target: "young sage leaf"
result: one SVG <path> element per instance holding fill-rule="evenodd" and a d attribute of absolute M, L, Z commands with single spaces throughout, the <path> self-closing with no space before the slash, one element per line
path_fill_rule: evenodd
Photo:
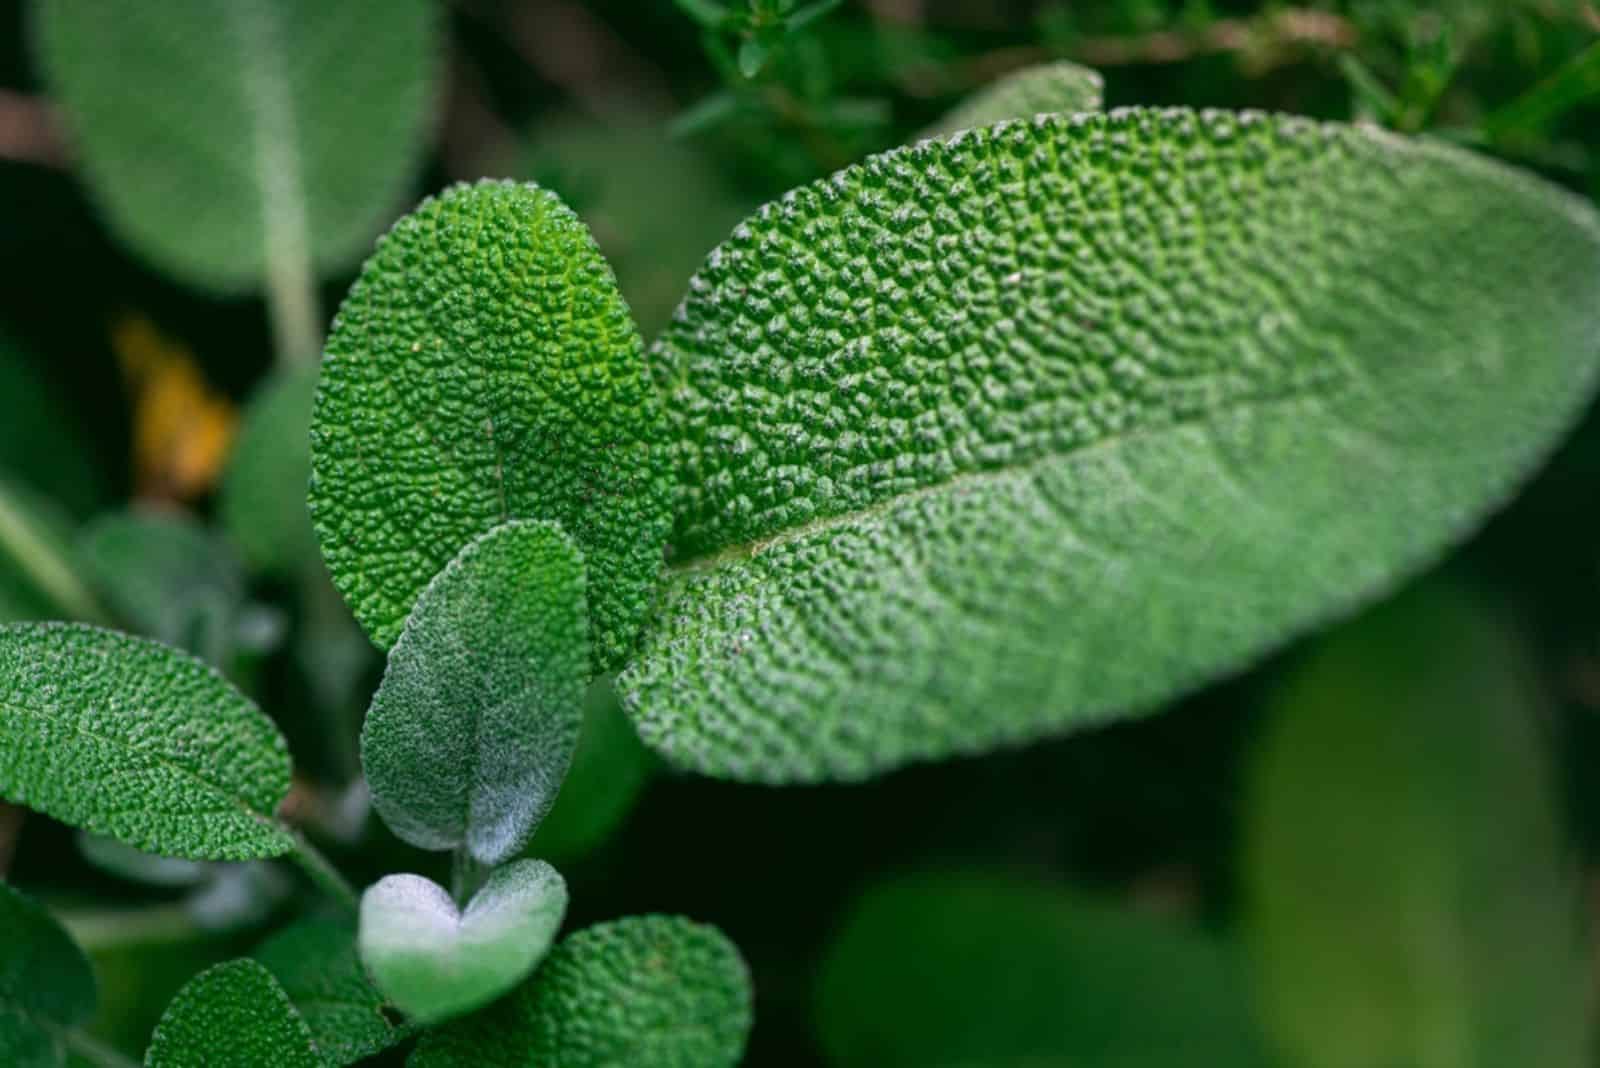
<path fill-rule="evenodd" d="M 445 890 L 424 877 L 407 874 L 389 875 L 367 890 L 361 902 L 359 954 L 373 980 L 393 1004 L 421 1024 L 435 1024 L 482 1007 L 516 986 L 533 971 L 549 950 L 565 915 L 569 895 L 563 878 L 544 861 L 523 860 L 497 868 L 462 911 Z"/>
<path fill-rule="evenodd" d="M 213 966 L 189 982 L 176 995 L 157 1025 L 146 1058 L 147 1068 L 193 1068 L 198 1065 L 258 1065 L 273 1068 L 327 1068 L 308 1027 L 270 972 L 257 961 L 240 959 Z"/>
<path fill-rule="evenodd" d="M 0 881 L 0 1064 L 22 1068 L 53 1068 L 67 1063 L 64 1033 L 87 1018 L 95 1010 L 96 986 L 90 963 L 76 943 L 44 907 L 5 883 Z"/>
<path fill-rule="evenodd" d="M 737 950 L 717 929 L 674 917 L 648 916 L 627 918 L 590 927 L 564 939 L 527 983 L 491 1007 L 425 1035 L 410 1063 L 412 1068 L 537 1068 L 557 1064 L 569 1068 L 728 1068 L 740 1063 L 751 1025 L 751 992 L 748 972 Z"/>
<path fill-rule="evenodd" d="M 425 589 L 392 652 L 361 735 L 362 760 L 377 810 L 398 836 L 423 849 L 465 848 L 482 864 L 495 864 L 517 852 L 552 806 L 571 761 L 581 726 L 589 666 L 584 557 L 560 529 L 547 522 L 512 522 L 493 530 L 470 543 Z"/>
<path fill-rule="evenodd" d="M 44 0 L 39 4 L 37 46 L 40 63 L 66 116 L 90 187 L 114 232 L 152 263 L 195 286 L 228 292 L 256 288 L 274 273 L 310 268 L 322 273 L 342 269 L 359 257 L 402 196 L 420 156 L 435 95 L 437 14 L 429 0 L 195 0 L 135 5 L 108 17 L 101 7 L 72 0 Z"/>
<path fill-rule="evenodd" d="M 1064 61 L 1024 68 L 1004 76 L 977 91 L 924 132 L 924 136 L 946 136 L 963 130 L 991 125 L 1007 119 L 1030 120 L 1039 114 L 1096 112 L 1102 109 L 1104 80 L 1097 71 Z"/>
<path fill-rule="evenodd" d="M 356 951 L 356 929 L 338 921 L 308 918 L 281 931 L 262 944 L 252 956 L 272 974 L 305 1021 L 320 1052 L 331 1065 L 347 1065 L 374 1056 L 405 1039 L 411 1029 L 394 1024 L 384 1013 L 385 1001 L 365 973 Z"/>
<path fill-rule="evenodd" d="M 1345 612 L 1434 558 L 1515 491 L 1589 401 L 1600 361 L 1600 224 L 1592 207 L 1532 177 L 1443 145 L 1278 115 L 1129 110 L 1001 124 L 883 154 L 770 204 L 711 256 L 652 358 L 673 419 L 679 490 L 671 569 L 637 658 L 618 683 L 645 739 L 677 765 L 719 776 L 775 782 L 860 778 L 916 760 L 975 752 L 1151 708 L 1250 662 L 1294 635 Z"/>
<path fill-rule="evenodd" d="M 0 797 L 147 851 L 191 859 L 239 860 L 280 856 L 294 850 L 294 838 L 273 818 L 290 785 L 290 763 L 285 742 L 270 720 L 217 673 L 194 658 L 154 642 L 84 625 L 22 623 L 0 627 Z"/>
<path fill-rule="evenodd" d="M 425 202 L 384 237 L 342 306 L 330 337 L 314 414 L 311 509 L 329 570 L 358 618 L 381 647 L 391 647 L 422 588 L 473 538 L 513 518 L 558 521 L 584 551 L 589 569 L 595 670 L 615 666 L 630 649 L 661 569 L 671 495 L 659 404 L 645 369 L 637 330 L 589 231 L 555 195 L 531 185 L 485 182 L 459 186 Z"/>

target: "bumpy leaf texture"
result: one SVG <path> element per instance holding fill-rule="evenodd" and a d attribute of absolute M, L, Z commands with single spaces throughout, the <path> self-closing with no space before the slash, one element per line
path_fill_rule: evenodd
<path fill-rule="evenodd" d="M 590 927 L 562 941 L 525 985 L 487 1009 L 426 1035 L 408 1064 L 413 1068 L 649 1068 L 733 1068 L 742 1057 L 751 1024 L 751 995 L 748 972 L 736 948 L 717 929 L 672 917 L 631 917 Z"/>
<path fill-rule="evenodd" d="M 49 816 L 150 852 L 193 859 L 238 860 L 279 856 L 292 850 L 294 842 L 272 815 L 290 786 L 290 762 L 285 742 L 270 720 L 223 678 L 198 660 L 158 643 L 84 625 L 22 623 L 0 627 L 0 798 L 31 807 Z"/>
<path fill-rule="evenodd" d="M 1031 119 L 1040 114 L 1094 112 L 1102 109 L 1104 81 L 1099 72 L 1068 62 L 1058 62 L 1025 68 L 1002 77 L 971 96 L 925 132 L 925 136 L 941 136 L 972 128 L 986 126 L 1008 119 Z"/>
<path fill-rule="evenodd" d="M 200 974 L 180 990 L 159 1021 L 146 1056 L 147 1068 L 192 1068 L 203 1065 L 253 1065 L 265 1068 L 327 1068 L 308 1027 L 270 972 L 257 961 L 242 959 L 217 965 Z"/>
<path fill-rule="evenodd" d="M 1596 1032 L 1591 1000 L 1592 946 L 1584 919 L 1586 892 L 1563 826 L 1561 793 L 1544 726 L 1553 718 L 1536 666 L 1490 605 L 1449 587 L 1425 587 L 1361 619 L 1320 645 L 1271 702 L 1272 721 L 1252 777 L 1246 813 L 1245 918 L 1260 983 L 1260 1002 L 1284 1063 L 1316 1068 L 1435 1063 L 1475 1068 L 1522 1064 L 1572 1068 L 1593 1063 Z"/>
<path fill-rule="evenodd" d="M 770 204 L 712 255 L 651 357 L 673 419 L 680 490 L 667 587 L 620 687 L 645 739 L 678 765 L 715 775 L 773 782 L 863 777 L 915 760 L 975 752 L 1146 709 L 1250 662 L 1292 635 L 1349 609 L 1435 557 L 1516 489 L 1588 401 L 1600 361 L 1600 224 L 1590 206 L 1531 177 L 1455 149 L 1363 129 L 1255 114 L 1136 110 L 1003 124 L 886 153 Z"/>
<path fill-rule="evenodd" d="M 595 670 L 614 666 L 631 647 L 661 567 L 671 495 L 659 404 L 642 361 L 641 342 L 614 279 L 584 225 L 553 195 L 532 185 L 486 182 L 452 189 L 424 203 L 384 238 L 345 301 L 334 324 L 314 413 L 312 512 L 329 570 L 358 618 L 381 647 L 391 646 L 422 587 L 474 537 L 513 518 L 553 520 L 574 537 L 588 560 Z"/>
<path fill-rule="evenodd" d="M 428 0 L 182 0 L 105 8 L 72 0 L 45 0 L 39 5 L 37 45 L 42 68 L 66 114 L 88 183 L 114 231 L 151 262 L 198 287 L 228 291 L 254 288 L 275 268 L 309 260 L 321 273 L 341 269 L 356 260 L 400 200 L 424 146 L 437 72 L 437 12 Z"/>
<path fill-rule="evenodd" d="M 293 368 L 270 377 L 250 401 L 231 454 L 221 489 L 219 517 L 249 565 L 260 572 L 294 578 L 319 556 L 307 506 L 310 465 L 309 426 L 320 370 L 312 366 Z"/>
<path fill-rule="evenodd" d="M 384 1013 L 384 1000 L 365 973 L 357 955 L 355 928 L 335 920 L 311 919 L 294 924 L 273 936 L 257 949 L 252 956 L 273 975 L 308 1026 L 319 1051 L 333 1065 L 347 1065 L 382 1052 L 406 1038 L 410 1028 L 394 1025 Z"/>
<path fill-rule="evenodd" d="M 589 657 L 583 555 L 554 524 L 518 521 L 503 525 L 469 544 L 425 589 L 392 653 L 364 725 L 361 742 L 362 761 L 377 810 L 396 834 L 419 848 L 441 850 L 466 846 L 477 861 L 494 865 L 519 850 L 554 803 L 576 747 L 583 716 Z"/>
<path fill-rule="evenodd" d="M 15 1068 L 50 1068 L 67 1063 L 62 1032 L 87 1018 L 95 1008 L 96 986 L 91 966 L 82 951 L 45 908 L 8 885 L 0 881 L 0 1063 Z"/>

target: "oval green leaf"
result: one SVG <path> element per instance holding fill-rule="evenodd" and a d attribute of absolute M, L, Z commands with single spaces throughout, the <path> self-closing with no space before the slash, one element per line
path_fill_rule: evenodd
<path fill-rule="evenodd" d="M 435 1024 L 485 1006 L 523 981 L 546 955 L 564 919 L 569 897 L 564 879 L 545 861 L 522 860 L 497 868 L 462 911 L 447 892 L 429 879 L 411 874 L 389 875 L 364 892 L 360 914 L 359 954 L 373 980 L 394 1005 L 421 1024 Z"/>
<path fill-rule="evenodd" d="M 270 720 L 216 672 L 194 658 L 157 643 L 85 625 L 23 623 L 0 627 L 0 797 L 143 850 L 190 859 L 239 860 L 280 856 L 294 849 L 293 838 L 273 817 L 291 783 L 287 745 Z"/>
<path fill-rule="evenodd" d="M 314 269 L 321 274 L 345 268 L 361 254 L 403 196 L 421 154 L 432 109 L 438 64 L 437 13 L 429 0 L 207 0 L 121 6 L 113 12 L 74 0 L 45 0 L 39 6 L 37 45 L 41 65 L 70 126 L 88 184 L 116 235 L 151 262 L 194 286 L 227 292 L 253 289 L 274 272 Z"/>
<path fill-rule="evenodd" d="M 146 1056 L 146 1068 L 194 1068 L 199 1065 L 255 1065 L 274 1068 L 327 1068 L 308 1027 L 270 972 L 257 961 L 242 959 L 219 964 L 198 975 L 178 992 L 158 1023 Z"/>
<path fill-rule="evenodd" d="M 553 805 L 572 758 L 582 723 L 589 659 L 584 557 L 558 527 L 548 523 L 513 521 L 470 543 L 425 589 L 392 652 L 361 734 L 362 761 L 376 808 L 397 835 L 419 848 L 441 850 L 465 846 L 480 863 L 493 865 L 517 852 Z"/>
<path fill-rule="evenodd" d="M 1340 615 L 1434 558 L 1516 490 L 1590 399 L 1600 361 L 1600 224 L 1592 207 L 1531 177 L 1443 145 L 1277 115 L 1128 110 L 998 125 L 886 153 L 769 205 L 712 255 L 652 356 L 670 407 L 680 490 L 670 572 L 637 658 L 619 684 L 644 738 L 677 765 L 717 776 L 776 782 L 860 778 L 916 760 L 982 751 L 1145 710 L 1248 664 L 1295 634 Z"/>
<path fill-rule="evenodd" d="M 306 501 L 311 471 L 309 427 L 320 368 L 312 366 L 281 370 L 262 385 L 246 408 L 223 480 L 218 516 L 247 563 L 256 571 L 289 579 L 303 574 L 319 555 Z"/>
<path fill-rule="evenodd" d="M 531 185 L 488 182 L 452 189 L 420 206 L 384 238 L 345 301 L 332 331 L 314 414 L 311 510 L 329 570 L 358 618 L 381 647 L 391 647 L 421 589 L 473 538 L 513 518 L 556 521 L 575 539 L 588 560 L 595 670 L 615 665 L 632 645 L 661 569 L 671 495 L 658 402 L 646 372 L 638 335 L 608 267 L 583 224 L 555 195 Z"/>
<path fill-rule="evenodd" d="M 1006 75 L 977 91 L 925 132 L 924 136 L 946 136 L 963 130 L 991 125 L 1007 119 L 1027 120 L 1041 114 L 1095 112 L 1102 109 L 1104 80 L 1098 72 L 1074 63 L 1062 61 L 1024 68 Z"/>
<path fill-rule="evenodd" d="M 408 1064 L 413 1068 L 650 1068 L 732 1068 L 740 1062 L 751 1026 L 751 992 L 748 972 L 737 950 L 717 929 L 674 917 L 648 916 L 627 918 L 590 927 L 563 940 L 526 984 L 489 1008 L 426 1035 Z"/>
<path fill-rule="evenodd" d="M 311 918 L 292 925 L 264 942 L 252 955 L 273 975 L 306 1023 L 321 1054 L 333 1065 L 348 1065 L 375 1055 L 405 1039 L 411 1029 L 393 1024 L 385 1013 L 385 1002 L 364 971 L 356 951 L 356 929 L 339 921 Z"/>
<path fill-rule="evenodd" d="M 1562 795 L 1546 728 L 1554 717 L 1531 656 L 1491 606 L 1450 587 L 1425 587 L 1359 620 L 1315 649 L 1275 696 L 1248 794 L 1244 857 L 1245 920 L 1260 986 L 1259 1004 L 1285 1063 L 1312 1068 L 1439 1063 L 1474 1068 L 1508 1065 L 1575 1068 L 1593 1064 L 1596 1032 L 1592 1008 L 1593 947 L 1584 915 L 1590 897 L 1562 820 Z"/>
<path fill-rule="evenodd" d="M 66 1063 L 67 1055 L 63 1042 L 65 1031 L 85 1020 L 95 1010 L 96 984 L 90 963 L 76 943 L 43 906 L 0 881 L 0 1064 L 20 1068 L 53 1068 Z"/>

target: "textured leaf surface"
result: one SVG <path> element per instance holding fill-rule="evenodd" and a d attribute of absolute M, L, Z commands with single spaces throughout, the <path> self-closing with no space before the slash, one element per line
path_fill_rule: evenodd
<path fill-rule="evenodd" d="M 652 356 L 673 418 L 680 492 L 668 585 L 621 689 L 645 739 L 681 767 L 766 782 L 860 777 L 908 762 L 985 749 L 1144 709 L 1244 665 L 1292 635 L 1342 612 L 1434 557 L 1515 489 L 1589 400 L 1600 353 L 1600 225 L 1591 207 L 1530 177 L 1452 149 L 1367 130 L 1250 114 L 1126 111 L 1007 124 L 887 153 L 771 204 L 712 255 Z"/>
<path fill-rule="evenodd" d="M 736 948 L 718 930 L 675 917 L 632 917 L 587 928 L 560 943 L 528 983 L 488 1009 L 426 1035 L 410 1062 L 411 1068 L 641 1068 L 731 1068 L 740 1062 L 751 1025 L 751 995 L 748 972 Z"/>
<path fill-rule="evenodd" d="M 478 1009 L 515 987 L 530 974 L 550 949 L 567 910 L 568 892 L 562 876 L 545 861 L 523 860 L 496 869 L 463 911 L 458 909 L 448 892 L 424 877 L 408 874 L 388 875 L 363 894 L 360 918 L 360 955 L 372 977 L 394 1005 L 419 1022 L 430 1025 Z"/>
<path fill-rule="evenodd" d="M 583 556 L 569 539 L 551 523 L 512 522 L 473 541 L 425 589 L 392 652 L 362 732 L 362 760 L 377 810 L 398 836 L 423 849 L 452 849 L 464 844 L 481 863 L 494 864 L 517 852 L 552 806 L 571 761 L 582 723 L 589 666 Z"/>
<path fill-rule="evenodd" d="M 202 1065 L 255 1065 L 264 1068 L 325 1068 L 310 1031 L 271 972 L 256 961 L 241 959 L 214 966 L 193 979 L 175 996 L 155 1030 L 146 1058 L 147 1068 L 195 1068 Z"/>
<path fill-rule="evenodd" d="M 96 985 L 90 965 L 83 952 L 44 907 L 0 881 L 0 1063 L 15 1068 L 48 1068 L 66 1063 L 61 1033 L 86 1018 L 95 1009 Z"/>
<path fill-rule="evenodd" d="M 356 951 L 356 931 L 350 926 L 331 920 L 304 920 L 280 932 L 259 947 L 253 957 L 273 975 L 308 1026 L 319 1051 L 333 1065 L 347 1065 L 382 1052 L 406 1037 L 410 1029 L 393 1025 L 383 1012 L 384 1000 L 363 969 Z"/>
<path fill-rule="evenodd" d="M 1031 883 L 995 876 L 950 873 L 905 878 L 873 888 L 851 910 L 824 961 L 819 982 L 818 1027 L 830 1064 L 840 1068 L 1172 1068 L 1179 1065 L 1258 1066 L 1265 1064 L 1240 963 L 1221 945 L 1170 923 Z"/>
<path fill-rule="evenodd" d="M 195 859 L 239 860 L 283 855 L 294 846 L 272 815 L 289 790 L 290 764 L 285 743 L 269 719 L 219 675 L 194 658 L 154 642 L 83 625 L 21 623 L 0 627 L 0 796 L 58 819 L 148 851 Z"/>
<path fill-rule="evenodd" d="M 1057 62 L 1027 68 L 1008 74 L 976 92 L 926 132 L 925 136 L 943 136 L 971 128 L 987 126 L 1009 119 L 1028 120 L 1040 114 L 1094 112 L 1102 109 L 1104 80 L 1097 71 L 1068 62 Z"/>
<path fill-rule="evenodd" d="M 227 465 L 219 505 L 219 517 L 248 564 L 259 572 L 293 577 L 319 556 L 306 502 L 311 470 L 309 427 L 319 372 L 318 366 L 291 368 L 267 380 L 248 405 Z"/>
<path fill-rule="evenodd" d="M 1379 610 L 1326 640 L 1272 702 L 1272 726 L 1261 748 L 1246 809 L 1245 914 L 1260 981 L 1260 1004 L 1287 1063 L 1315 1068 L 1413 1064 L 1476 1068 L 1522 1064 L 1564 1068 L 1593 1064 L 1595 1032 L 1589 993 L 1593 966 L 1584 916 L 1587 893 L 1562 827 L 1560 793 L 1548 749 L 1551 711 L 1527 652 L 1486 605 L 1449 588 L 1425 588 Z"/>
<path fill-rule="evenodd" d="M 278 264 L 311 260 L 321 272 L 343 268 L 359 256 L 399 201 L 419 156 L 432 106 L 436 65 L 436 14 L 428 0 L 178 0 L 157 4 L 119 5 L 115 11 L 73 0 L 48 0 L 40 4 L 37 41 L 42 67 L 67 115 L 85 174 L 113 230 L 151 262 L 197 286 L 226 291 L 253 288 Z"/>

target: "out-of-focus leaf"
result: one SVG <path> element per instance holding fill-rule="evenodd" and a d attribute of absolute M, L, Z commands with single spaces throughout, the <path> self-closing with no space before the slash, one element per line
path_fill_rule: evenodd
<path fill-rule="evenodd" d="M 80 578 L 81 561 L 77 559 L 71 521 L 48 499 L 27 488 L 0 475 L 0 623 L 68 618 L 106 622 L 105 611 Z"/>
<path fill-rule="evenodd" d="M 0 476 L 20 480 L 77 516 L 83 517 L 104 497 L 106 487 L 76 411 L 42 375 L 17 342 L 0 333 Z"/>
<path fill-rule="evenodd" d="M 249 565 L 257 571 L 277 576 L 294 577 L 315 566 L 319 558 L 307 502 L 311 469 L 310 450 L 311 413 L 318 379 L 317 366 L 284 369 L 265 382 L 249 402 L 224 475 L 219 510 L 221 521 Z"/>
<path fill-rule="evenodd" d="M 133 406 L 133 452 L 135 483 L 138 495 L 150 499 L 192 499 L 214 487 L 232 440 L 237 416 L 230 400 L 216 392 L 206 381 L 188 348 L 163 336 L 148 320 L 132 315 L 117 322 L 111 336 L 129 385 Z"/>
<path fill-rule="evenodd" d="M 994 875 L 950 873 L 903 878 L 872 889 L 852 908 L 822 966 L 818 1002 L 820 1035 L 830 1063 L 838 1068 L 1159 1068 L 1199 1065 L 1245 1068 L 1266 1063 L 1253 1021 L 1243 974 L 1230 948 L 1166 921 L 1076 897 L 1057 889 Z"/>
<path fill-rule="evenodd" d="M 74 0 L 47 0 L 39 5 L 37 52 L 82 156 L 83 173 L 115 233 L 154 264 L 195 286 L 224 292 L 251 289 L 271 273 L 313 264 L 319 273 L 342 269 L 359 257 L 403 194 L 424 144 L 438 68 L 438 13 L 428 0 L 186 0 L 105 8 Z"/>
<path fill-rule="evenodd" d="M 1481 602 L 1450 588 L 1424 588 L 1380 609 L 1327 639 L 1277 695 L 1249 794 L 1246 857 L 1247 916 L 1265 1018 L 1288 1063 L 1309 1068 L 1368 1068 L 1379 1065 L 1479 1068 L 1512 1065 L 1571 1068 L 1593 1064 L 1592 968 L 1582 916 L 1582 888 L 1558 816 L 1557 793 L 1541 721 L 1548 708 L 1526 651 Z"/>
<path fill-rule="evenodd" d="M 149 853 L 109 837 L 88 832 L 80 832 L 77 839 L 79 849 L 84 858 L 101 870 L 121 879 L 150 886 L 169 888 L 191 887 L 206 882 L 214 870 L 203 862 Z"/>
<path fill-rule="evenodd" d="M 242 959 L 220 964 L 200 974 L 178 993 L 159 1022 L 146 1057 L 147 1068 L 199 1068 L 203 1066 L 258 1066 L 262 1068 L 327 1068 L 308 1027 L 272 974 L 257 961 Z"/>
<path fill-rule="evenodd" d="M 924 136 L 941 136 L 1006 120 L 1030 120 L 1038 114 L 1095 112 L 1102 108 L 1104 80 L 1097 71 L 1069 62 L 1058 62 L 1028 68 L 1012 73 L 981 89 L 924 132 Z"/>
<path fill-rule="evenodd" d="M 0 881 L 0 1063 L 10 1068 L 55 1068 L 66 1063 L 64 1031 L 80 1023 L 94 1011 L 97 987 L 88 960 L 74 941 L 44 907 Z"/>
<path fill-rule="evenodd" d="M 253 956 L 272 973 L 305 1020 L 321 1053 L 332 1065 L 346 1065 L 380 1053 L 406 1038 L 410 1028 L 395 1025 L 384 1013 L 384 999 L 365 974 L 356 951 L 356 933 L 353 927 L 334 920 L 303 920 L 274 935 L 259 947 Z"/>

